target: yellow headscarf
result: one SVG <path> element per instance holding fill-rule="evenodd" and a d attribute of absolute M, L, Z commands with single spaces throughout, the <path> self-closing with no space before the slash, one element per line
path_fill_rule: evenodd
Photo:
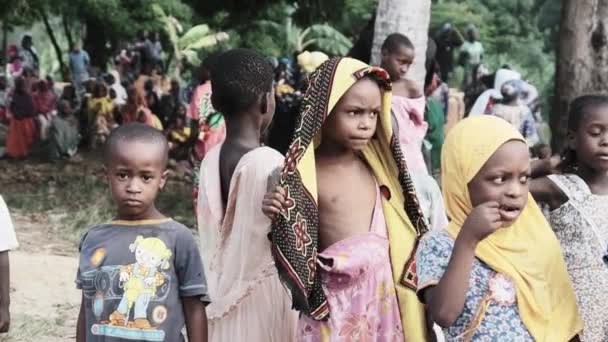
<path fill-rule="evenodd" d="M 310 73 L 314 71 L 324 62 L 330 58 L 324 53 L 317 51 L 310 52 L 308 51 L 304 51 L 297 56 L 297 60 L 298 64 L 305 72 Z"/>
<path fill-rule="evenodd" d="M 291 290 L 296 308 L 319 320 L 326 318 L 330 312 L 320 285 L 320 278 L 315 266 L 318 244 L 317 182 L 315 162 L 315 149 L 320 143 L 320 128 L 339 100 L 360 78 L 366 75 L 374 75 L 385 82 L 382 100 L 382 111 L 378 120 L 376 135 L 363 151 L 364 158 L 371 168 L 378 183 L 386 187 L 390 195 L 383 197 L 383 211 L 387 226 L 390 248 L 391 263 L 405 338 L 409 341 L 425 341 L 427 330 L 424 310 L 415 293 L 416 275 L 406 271 L 416 267 L 410 261 L 418 238 L 426 228 L 404 160 L 392 131 L 390 112 L 390 82 L 385 70 L 374 68 L 351 58 L 332 58 L 323 64 L 310 78 L 310 85 L 303 103 L 291 146 L 287 154 L 280 184 L 286 189 L 289 204 L 286 212 L 276 218 L 272 228 L 273 254 L 282 279 Z M 296 246 L 298 240 L 309 243 L 309 247 L 302 249 L 304 254 L 298 253 Z"/>
<path fill-rule="evenodd" d="M 475 251 L 476 256 L 497 272 L 508 276 L 515 282 L 519 312 L 523 322 L 536 341 L 567 341 L 582 330 L 582 322 L 579 317 L 575 296 L 561 252 L 559 243 L 535 201 L 529 195 L 528 204 L 516 222 L 510 227 L 498 230 L 479 243 Z M 517 140 L 525 143 L 525 139 L 506 121 L 492 116 L 478 116 L 463 120 L 451 130 L 443 146 L 442 161 L 443 190 L 447 211 L 451 222 L 447 230 L 453 238 L 457 236 L 472 207 L 468 190 L 468 185 L 484 165 L 499 148 L 508 141 Z"/>

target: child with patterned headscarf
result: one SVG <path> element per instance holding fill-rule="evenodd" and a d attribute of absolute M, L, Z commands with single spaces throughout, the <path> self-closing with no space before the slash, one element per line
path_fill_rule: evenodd
<path fill-rule="evenodd" d="M 299 341 L 336 341 L 345 339 L 383 341 L 426 341 L 427 329 L 423 307 L 415 296 L 416 282 L 415 265 L 412 258 L 419 236 L 427 230 L 398 140 L 392 130 L 390 110 L 390 81 L 387 72 L 350 58 L 332 58 L 324 63 L 311 75 L 298 118 L 292 143 L 286 157 L 278 186 L 267 194 L 263 203 L 263 211 L 274 219 L 271 233 L 273 254 L 282 279 L 292 293 L 295 308 L 304 313 L 300 320 L 297 335 Z"/>

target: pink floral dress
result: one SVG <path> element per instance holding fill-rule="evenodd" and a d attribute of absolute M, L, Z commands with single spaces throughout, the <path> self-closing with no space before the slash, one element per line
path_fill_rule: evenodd
<path fill-rule="evenodd" d="M 407 163 L 408 168 L 412 173 L 421 174 L 428 174 L 428 170 L 423 156 L 422 147 L 428 128 L 428 123 L 424 120 L 424 116 L 426 104 L 426 98 L 422 96 L 414 99 L 393 95 L 391 99 L 392 104 L 391 111 L 393 117 L 395 121 L 395 127 L 403 153 Z"/>
<path fill-rule="evenodd" d="M 355 341 L 359 342 L 374 341 L 403 341 L 404 337 L 390 262 L 389 247 L 380 191 L 378 191 L 376 203 L 369 233 L 356 235 L 333 244 L 319 255 L 319 265 L 322 275 L 323 289 L 328 299 L 330 314 L 329 320 L 324 322 L 316 321 L 307 316 L 302 316 L 299 321 L 297 341 Z"/>

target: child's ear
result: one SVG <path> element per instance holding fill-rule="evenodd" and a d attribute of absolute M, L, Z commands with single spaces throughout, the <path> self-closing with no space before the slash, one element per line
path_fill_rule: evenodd
<path fill-rule="evenodd" d="M 270 98 L 271 94 L 272 93 L 268 92 L 266 93 L 260 97 L 260 112 L 265 115 L 269 113 L 271 109 L 270 106 L 271 100 Z"/>
<path fill-rule="evenodd" d="M 381 61 L 384 62 L 385 60 L 389 55 L 389 53 L 387 49 L 382 49 L 381 52 Z"/>
<path fill-rule="evenodd" d="M 159 190 L 162 190 L 164 187 L 168 178 L 170 172 L 169 170 L 166 170 L 162 173 L 161 177 L 161 181 L 159 185 Z"/>

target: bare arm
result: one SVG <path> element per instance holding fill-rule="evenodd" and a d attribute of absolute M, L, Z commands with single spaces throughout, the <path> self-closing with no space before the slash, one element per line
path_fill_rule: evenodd
<path fill-rule="evenodd" d="M 497 230 L 502 224 L 502 218 L 499 211 L 499 204 L 495 202 L 488 202 L 475 207 L 464 223 L 456 239 L 450 260 L 445 272 L 436 286 L 425 291 L 424 298 L 433 319 L 436 323 L 445 328 L 451 326 L 461 314 L 464 307 L 473 262 L 475 255 L 475 249 L 478 243 Z"/>
<path fill-rule="evenodd" d="M 84 300 L 84 296 L 83 294 L 81 301 L 81 305 L 78 317 L 77 324 L 76 338 L 76 342 L 86 342 L 86 328 L 85 315 Z"/>
<path fill-rule="evenodd" d="M 415 82 L 415 81 L 408 79 L 406 81 L 407 90 L 409 99 L 410 98 L 418 98 L 424 95 L 422 91 L 422 87 Z"/>
<path fill-rule="evenodd" d="M 536 160 L 531 161 L 531 170 L 532 178 L 537 178 L 549 175 L 550 174 L 557 173 L 560 162 L 561 164 L 561 159 L 559 155 L 556 155 L 549 158 Z"/>
<path fill-rule="evenodd" d="M 530 192 L 536 201 L 541 203 L 548 204 L 550 209 L 554 210 L 558 208 L 564 204 L 568 199 L 566 195 L 547 177 L 541 177 L 543 178 L 534 179 L 530 181 Z"/>
<path fill-rule="evenodd" d="M 10 323 L 10 314 L 9 310 L 10 302 L 10 272 L 9 255 L 9 251 L 0 252 L 0 333 L 4 333 L 9 331 Z"/>
<path fill-rule="evenodd" d="M 182 300 L 188 336 L 188 341 L 195 342 L 208 342 L 208 326 L 205 308 L 205 304 L 201 301 L 199 297 L 183 297 Z"/>
<path fill-rule="evenodd" d="M 431 316 L 436 323 L 443 327 L 447 327 L 451 326 L 461 313 L 464 307 L 466 293 L 468 289 L 470 274 L 475 253 L 474 251 L 476 243 L 470 241 L 461 233 L 456 240 L 453 252 L 446 271 L 437 285 L 429 288 L 424 293 L 424 298 Z"/>

